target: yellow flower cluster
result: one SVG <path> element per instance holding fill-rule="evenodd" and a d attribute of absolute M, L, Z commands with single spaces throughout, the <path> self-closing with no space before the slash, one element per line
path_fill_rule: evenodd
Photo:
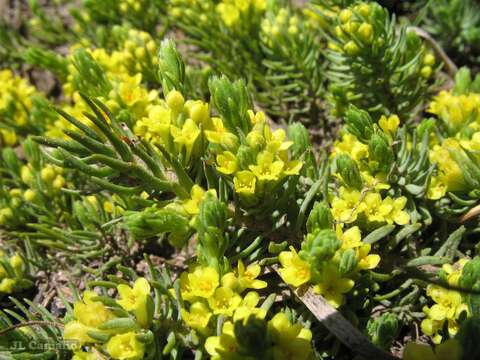
<path fill-rule="evenodd" d="M 128 29 L 126 38 L 123 43 L 120 50 L 115 51 L 123 54 L 124 60 L 123 66 L 125 66 L 131 74 L 138 73 L 145 73 L 145 71 L 151 71 L 158 63 L 157 51 L 158 49 L 157 44 L 149 33 L 135 29 Z"/>
<path fill-rule="evenodd" d="M 46 199 L 53 200 L 57 198 L 61 189 L 67 185 L 67 182 L 63 175 L 63 168 L 51 165 L 46 165 L 38 170 L 33 168 L 30 163 L 21 167 L 20 172 L 20 178 L 23 184 L 19 187 L 13 187 L 9 189 L 5 189 L 5 194 L 8 193 L 8 196 L 4 202 L 0 202 L 0 225 L 13 226 L 20 223 L 25 220 L 17 211 L 22 212 L 22 205 L 32 203 L 38 203 Z"/>
<path fill-rule="evenodd" d="M 356 189 L 341 187 L 339 190 L 339 195 L 334 197 L 331 202 L 332 212 L 335 220 L 341 223 L 354 223 L 360 216 L 369 222 L 376 223 L 384 223 L 401 225 L 405 225 L 411 220 L 409 215 L 404 209 L 408 198 L 402 196 L 397 198 L 393 198 L 389 196 L 382 198 L 379 192 L 372 191 L 362 192 Z"/>
<path fill-rule="evenodd" d="M 369 149 L 367 145 L 362 143 L 352 134 L 346 133 L 334 145 L 332 153 L 332 157 L 342 154 L 347 154 L 353 159 L 358 167 L 360 176 L 363 184 L 363 189 L 358 189 L 346 186 L 340 186 L 337 196 L 334 196 L 331 200 L 332 213 L 336 221 L 343 223 L 353 223 L 360 217 L 369 222 L 405 225 L 410 221 L 410 217 L 404 209 L 407 201 L 406 197 L 402 196 L 395 198 L 388 196 L 382 196 L 381 191 L 390 189 L 390 185 L 385 180 L 386 174 L 372 170 L 369 159 Z M 400 121 L 397 116 L 393 115 L 388 117 L 382 116 L 379 120 L 379 125 L 392 142 L 392 140 L 398 128 Z M 343 180 L 339 174 L 334 174 L 341 181 Z"/>
<path fill-rule="evenodd" d="M 22 166 L 21 171 L 21 178 L 24 184 L 30 187 L 23 193 L 23 197 L 26 201 L 33 202 L 38 198 L 38 192 L 40 191 L 47 195 L 52 195 L 66 185 L 66 181 L 63 175 L 64 169 L 53 165 L 46 165 L 38 171 L 33 170 L 30 164 Z"/>
<path fill-rule="evenodd" d="M 301 37 L 302 35 L 299 30 L 299 20 L 298 16 L 291 14 L 287 8 L 281 8 L 275 16 L 270 17 L 266 17 L 262 22 L 261 27 L 262 31 L 262 35 L 264 38 L 264 42 L 268 44 L 269 46 L 273 46 L 284 38 L 286 34 L 293 35 L 297 35 L 297 34 Z"/>
<path fill-rule="evenodd" d="M 239 260 L 236 271 L 229 272 L 221 276 L 214 268 L 198 265 L 189 271 L 181 274 L 180 281 L 180 293 L 185 305 L 181 312 L 184 322 L 191 328 L 206 336 L 212 335 L 216 321 L 210 321 L 219 316 L 223 316 L 226 320 L 235 321 L 247 318 L 252 315 L 262 319 L 266 316 L 266 311 L 257 306 L 260 300 L 259 294 L 255 291 L 250 291 L 244 294 L 246 289 L 261 289 L 266 287 L 267 283 L 256 278 L 261 274 L 261 267 L 255 263 L 245 267 L 241 260 Z"/>
<path fill-rule="evenodd" d="M 273 131 L 267 123 L 263 112 L 254 113 L 250 109 L 249 116 L 252 128 L 246 136 L 246 144 L 239 145 L 240 141 L 236 135 L 228 131 L 220 118 L 213 118 L 213 129 L 205 131 L 206 138 L 212 143 L 221 146 L 216 155 L 217 170 L 221 173 L 233 177 L 234 190 L 248 203 L 254 202 L 256 197 L 261 197 L 268 193 L 278 182 L 288 176 L 298 175 L 304 163 L 297 159 L 290 159 L 288 148 L 294 143 L 287 140 L 285 131 L 281 128 Z"/>
<path fill-rule="evenodd" d="M 430 151 L 429 157 L 431 162 L 437 164 L 437 171 L 436 175 L 432 177 L 429 187 L 427 195 L 429 199 L 436 200 L 441 198 L 449 191 L 460 191 L 465 189 L 465 184 L 462 171 L 458 164 L 451 155 L 453 151 L 463 151 L 460 146 L 460 143 L 455 138 L 448 138 L 443 141 L 441 145 L 436 144 Z"/>
<path fill-rule="evenodd" d="M 460 130 L 465 127 L 469 127 L 475 130 L 480 130 L 480 113 L 478 109 L 480 108 L 480 94 L 472 93 L 456 95 L 451 91 L 447 91 L 443 90 L 433 99 L 428 110 L 429 112 L 438 116 L 446 126 L 451 136 L 455 135 Z"/>
<path fill-rule="evenodd" d="M 24 289 L 26 285 L 23 280 L 25 277 L 26 266 L 22 258 L 19 254 L 15 254 L 9 257 L 7 254 L 0 250 L 0 297 L 4 294 L 10 294 L 16 291 Z"/>
<path fill-rule="evenodd" d="M 17 137 L 15 129 L 24 127 L 30 123 L 30 116 L 33 105 L 31 97 L 37 93 L 34 87 L 30 85 L 23 77 L 16 76 L 10 69 L 0 70 L 0 82 L 2 85 L 0 89 L 0 145 L 8 146 L 12 146 L 17 142 Z"/>
<path fill-rule="evenodd" d="M 303 327 L 299 324 L 292 324 L 285 313 L 280 312 L 267 322 L 267 333 L 270 338 L 271 343 L 269 349 L 258 349 L 268 353 L 272 359 L 283 359 L 288 360 L 292 359 L 305 360 L 309 359 L 312 353 L 311 341 L 312 337 L 312 332 L 308 329 Z M 205 347 L 212 360 L 232 359 L 241 360 L 252 360 L 253 356 L 242 355 L 240 351 L 240 346 L 234 330 L 234 325 L 231 321 L 227 321 L 223 324 L 220 336 L 211 336 L 206 340 Z"/>
<path fill-rule="evenodd" d="M 266 7 L 266 0 L 221 0 L 219 4 L 216 6 L 216 10 L 220 16 L 223 22 L 229 27 L 233 27 L 241 21 L 246 20 L 254 14 L 260 14 L 265 11 Z"/>
<path fill-rule="evenodd" d="M 152 72 L 158 62 L 157 54 L 157 46 L 150 34 L 134 29 L 127 29 L 119 28 L 118 33 L 125 33 L 125 37 L 119 35 L 121 43 L 117 49 L 109 52 L 102 48 L 86 48 L 79 44 L 73 45 L 70 49 L 67 80 L 63 83 L 63 91 L 68 97 L 67 102 L 61 105 L 62 110 L 91 127 L 95 128 L 89 119 L 84 116 L 83 112 L 88 111 L 88 107 L 79 95 L 78 82 L 82 80 L 74 63 L 74 55 L 79 48 L 84 49 L 101 67 L 110 90 L 98 99 L 105 103 L 114 114 L 123 109 L 130 110 L 136 119 L 147 115 L 147 107 L 159 103 L 157 90 L 148 90 L 144 83 L 152 77 Z M 48 128 L 47 135 L 53 137 L 65 137 L 63 129 L 73 130 L 76 128 L 62 117 L 58 117 L 56 121 Z"/>
<path fill-rule="evenodd" d="M 192 158 L 197 158 L 201 154 L 203 133 L 202 129 L 209 128 L 212 120 L 209 113 L 209 105 L 199 100 L 194 101 L 190 100 L 186 101 L 180 92 L 173 90 L 166 97 L 165 101 L 158 104 L 152 104 L 147 106 L 145 116 L 138 121 L 134 128 L 134 133 L 138 136 L 143 137 L 154 145 L 163 147 L 169 152 L 173 154 L 182 154 L 183 160 L 188 164 Z"/>
<path fill-rule="evenodd" d="M 351 56 L 357 55 L 360 51 L 359 43 L 351 38 L 354 36 L 364 45 L 368 45 L 372 43 L 376 36 L 371 12 L 372 12 L 371 5 L 365 3 L 361 3 L 350 9 L 344 9 L 339 13 L 338 18 L 339 23 L 334 30 L 336 36 L 344 48 L 340 48 L 338 44 L 330 44 L 330 47 L 335 50 L 339 50 Z"/>
<path fill-rule="evenodd" d="M 437 165 L 437 173 L 432 177 L 428 192 L 428 198 L 434 200 L 440 199 L 448 192 L 464 191 L 468 190 L 462 171 L 457 159 L 452 155 L 465 155 L 464 149 L 475 153 L 480 150 L 480 113 L 478 109 L 480 108 L 480 94 L 472 93 L 456 95 L 451 91 L 441 91 L 434 99 L 430 105 L 428 111 L 438 116 L 442 123 L 441 124 L 446 131 L 447 137 L 438 141 L 435 137 L 431 140 L 430 161 Z"/>
<path fill-rule="evenodd" d="M 137 360 L 144 359 L 145 345 L 138 340 L 136 332 L 141 328 L 148 329 L 152 320 L 152 311 L 153 301 L 150 294 L 150 285 L 145 278 L 138 278 L 132 287 L 122 283 L 116 287 L 121 298 L 114 301 L 118 307 L 132 314 L 137 324 L 130 329 L 126 329 L 124 325 L 115 326 L 116 313 L 113 308 L 105 305 L 94 291 L 85 291 L 82 300 L 75 303 L 73 309 L 73 319 L 65 325 L 64 338 L 75 351 L 75 356 L 80 359 L 87 358 L 90 353 L 86 353 L 80 349 L 86 345 L 92 349 L 97 346 L 105 350 L 111 358 L 121 360 L 126 359 Z"/>
<path fill-rule="evenodd" d="M 422 311 L 426 314 L 426 318 L 422 321 L 421 326 L 422 332 L 432 337 L 434 343 L 439 344 L 443 337 L 440 333 L 446 325 L 448 329 L 449 336 L 452 337 L 459 331 L 459 318 L 464 311 L 467 315 L 469 311 L 467 305 L 464 301 L 464 296 L 458 291 L 448 289 L 435 285 L 431 284 L 427 286 L 427 296 L 431 298 L 435 303 L 431 307 L 425 306 Z M 458 286 L 464 265 L 467 263 L 467 259 L 462 259 L 453 265 L 446 264 L 442 267 L 446 280 L 450 286 Z"/>
<path fill-rule="evenodd" d="M 355 283 L 354 280 L 360 270 L 372 270 L 380 263 L 380 256 L 376 254 L 370 254 L 371 245 L 362 242 L 360 229 L 356 226 L 350 228 L 344 232 L 341 226 L 337 226 L 336 234 L 337 238 L 340 242 L 338 249 L 332 254 L 331 258 L 325 260 L 320 263 L 312 263 L 305 259 L 291 247 L 289 251 L 280 252 L 279 259 L 282 266 L 279 271 L 284 281 L 288 284 L 297 287 L 307 283 L 312 284 L 315 292 L 321 295 L 333 306 L 337 308 L 341 306 L 344 302 L 344 295 L 352 289 Z M 341 261 L 347 251 L 351 251 L 352 256 L 351 262 L 355 265 L 344 272 L 340 265 Z M 308 234 L 307 237 L 311 236 L 315 236 L 315 234 Z"/>
<path fill-rule="evenodd" d="M 145 10 L 145 3 L 148 1 L 142 0 L 119 0 L 117 4 L 117 5 L 119 9 L 123 14 L 127 14 L 131 12 L 137 13 L 141 13 L 142 10 Z"/>
<path fill-rule="evenodd" d="M 180 19 L 184 20 L 186 18 L 190 19 L 194 18 L 198 21 L 200 21 L 203 23 L 207 23 L 208 19 L 208 15 L 213 13 L 215 10 L 215 3 L 210 0 L 207 1 L 203 0 L 171 0 L 169 4 L 169 14 L 176 19 Z"/>
<path fill-rule="evenodd" d="M 387 34 L 384 30 L 383 26 L 379 26 L 378 19 L 383 16 L 381 7 L 377 4 L 373 3 L 360 2 L 349 8 L 344 9 L 337 13 L 336 26 L 333 27 L 333 32 L 336 40 L 331 42 L 328 45 L 331 50 L 343 53 L 349 56 L 354 57 L 366 48 L 370 51 L 375 51 L 375 48 L 384 44 Z M 426 52 L 423 57 L 421 66 L 418 74 L 425 78 L 430 78 L 433 73 L 433 67 L 435 64 L 435 58 L 432 53 Z"/>

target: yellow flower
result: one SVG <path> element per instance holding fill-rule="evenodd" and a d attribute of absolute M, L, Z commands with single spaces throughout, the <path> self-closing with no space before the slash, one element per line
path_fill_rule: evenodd
<path fill-rule="evenodd" d="M 373 222 L 385 222 L 385 215 L 387 214 L 387 210 L 381 207 L 382 201 L 380 194 L 375 192 L 369 192 L 365 197 L 363 201 L 365 205 L 364 210 L 365 214 L 367 217 L 368 221 Z"/>
<path fill-rule="evenodd" d="M 183 309 L 181 310 L 182 318 L 188 326 L 192 328 L 201 332 L 206 332 L 207 330 L 208 324 L 212 315 L 209 309 L 204 303 L 200 302 L 194 302 L 190 307 L 189 311 Z"/>
<path fill-rule="evenodd" d="M 215 144 L 222 144 L 225 148 L 233 150 L 238 146 L 238 138 L 234 134 L 230 132 L 225 128 L 222 120 L 216 116 L 211 119 L 213 124 L 213 129 L 205 130 L 205 135 L 208 141 Z"/>
<path fill-rule="evenodd" d="M 251 195 L 255 194 L 256 177 L 252 172 L 244 170 L 245 171 L 240 171 L 236 173 L 233 180 L 234 184 L 234 188 L 237 193 L 244 195 Z"/>
<path fill-rule="evenodd" d="M 390 183 L 389 185 L 386 181 L 386 175 L 382 173 L 379 173 L 375 175 L 375 177 L 371 175 L 369 171 L 361 171 L 361 176 L 367 186 L 371 188 L 376 191 L 378 191 L 385 190 L 390 188 Z"/>
<path fill-rule="evenodd" d="M 343 304 L 344 298 L 344 294 L 348 292 L 352 289 L 354 285 L 354 281 L 350 279 L 346 278 L 342 278 L 338 270 L 333 264 L 330 264 L 324 268 L 321 274 L 322 281 L 318 283 L 314 286 L 314 291 L 318 294 L 322 295 L 328 303 L 329 302 L 333 307 L 337 308 Z"/>
<path fill-rule="evenodd" d="M 425 344 L 420 344 L 412 342 L 407 343 L 404 349 L 403 356 L 403 360 L 462 360 L 462 350 L 461 345 L 456 339 L 450 339 L 432 349 L 429 345 Z"/>
<path fill-rule="evenodd" d="M 439 343 L 442 338 L 438 332 L 443 329 L 445 322 L 447 323 L 448 331 L 451 336 L 454 336 L 457 332 L 459 328 L 458 320 L 462 312 L 466 312 L 468 315 L 468 306 L 463 301 L 462 295 L 458 292 L 453 290 L 449 290 L 435 285 L 427 285 L 427 296 L 431 297 L 435 304 L 429 308 L 426 305 L 423 310 L 427 317 L 422 321 L 421 326 L 422 331 L 426 334 L 433 337 L 434 343 Z"/>
<path fill-rule="evenodd" d="M 116 301 L 121 307 L 127 311 L 133 311 L 137 320 L 142 327 L 147 327 L 150 321 L 149 317 L 148 302 L 150 298 L 150 283 L 144 278 L 138 278 L 135 282 L 133 288 L 125 284 L 121 284 L 117 286 L 118 293 L 120 294 L 120 300 Z"/>
<path fill-rule="evenodd" d="M 3 144 L 8 147 L 12 146 L 16 143 L 17 139 L 15 132 L 6 130 L 4 129 L 0 129 L 0 140 L 4 139 L 3 140 Z M 0 142 L 1 144 L 1 140 Z"/>
<path fill-rule="evenodd" d="M 199 136 L 201 132 L 197 124 L 191 119 L 187 119 L 183 125 L 181 129 L 173 125 L 170 128 L 171 134 L 174 140 L 174 142 L 185 147 L 186 151 L 186 160 L 190 159 L 191 154 L 196 141 Z"/>
<path fill-rule="evenodd" d="M 453 265 L 449 264 L 445 264 L 442 266 L 442 270 L 446 273 L 449 285 L 454 286 L 458 286 L 458 284 L 460 277 L 461 277 L 463 268 L 468 261 L 468 259 L 464 258 L 458 261 L 454 264 Z"/>
<path fill-rule="evenodd" d="M 260 265 L 256 264 L 251 264 L 246 268 L 241 260 L 239 260 L 237 265 L 239 289 L 238 292 L 242 292 L 244 290 L 248 288 L 255 289 L 261 289 L 267 287 L 267 283 L 264 281 L 256 279 L 260 275 L 261 269 Z"/>
<path fill-rule="evenodd" d="M 286 137 L 286 132 L 282 129 L 278 129 L 273 132 L 271 131 L 270 127 L 265 125 L 264 128 L 264 137 L 266 141 L 267 145 L 267 151 L 274 153 L 278 151 L 285 151 L 294 144 L 292 141 L 285 141 Z"/>
<path fill-rule="evenodd" d="M 347 189 L 341 186 L 339 193 L 339 197 L 334 197 L 331 204 L 332 210 L 332 214 L 335 220 L 342 222 L 350 223 L 355 221 L 360 213 L 365 209 L 365 202 L 360 202 L 361 194 L 359 190 L 353 189 Z"/>
<path fill-rule="evenodd" d="M 1 280 L 0 285 L 0 293 L 2 293 L 11 294 L 13 291 L 16 284 L 16 280 L 9 278 L 5 278 Z"/>
<path fill-rule="evenodd" d="M 240 17 L 240 12 L 235 6 L 230 4 L 221 3 L 217 5 L 217 11 L 220 15 L 223 21 L 228 27 L 232 27 L 233 25 L 237 23 Z"/>
<path fill-rule="evenodd" d="M 460 146 L 457 140 L 452 138 L 446 138 L 440 146 L 436 144 L 430 152 L 430 159 L 432 163 L 436 163 L 438 168 L 438 181 L 446 185 L 448 191 L 462 191 L 465 187 L 465 183 L 462 170 L 450 154 L 451 151 L 463 151 Z"/>
<path fill-rule="evenodd" d="M 138 341 L 134 332 L 127 332 L 127 333 L 115 335 L 107 342 L 106 346 L 106 350 L 110 356 L 114 359 L 123 360 L 139 360 L 143 359 L 145 350 L 144 346 L 145 345 Z"/>
<path fill-rule="evenodd" d="M 221 173 L 229 175 L 234 173 L 237 169 L 237 159 L 235 155 L 231 152 L 230 151 L 226 151 L 221 154 L 217 155 L 217 163 L 218 165 L 216 169 Z"/>
<path fill-rule="evenodd" d="M 354 226 L 348 229 L 347 231 L 343 232 L 341 227 L 337 226 L 336 230 L 337 236 L 342 242 L 342 249 L 354 249 L 359 247 L 362 246 L 361 235 L 361 234 L 360 230 L 358 226 Z"/>
<path fill-rule="evenodd" d="M 253 125 L 265 123 L 266 117 L 264 112 L 260 111 L 255 113 L 253 110 L 249 110 L 247 111 L 251 124 Z"/>
<path fill-rule="evenodd" d="M 260 295 L 256 292 L 252 291 L 247 293 L 243 299 L 241 303 L 236 309 L 233 316 L 233 321 L 236 322 L 236 321 L 246 319 L 252 315 L 260 319 L 264 319 L 267 313 L 265 309 L 260 308 L 256 307 L 260 300 Z"/>
<path fill-rule="evenodd" d="M 83 295 L 83 301 L 79 301 L 74 304 L 73 313 L 74 320 L 66 324 L 64 330 L 64 339 L 71 341 L 73 347 L 80 346 L 86 343 L 95 342 L 94 339 L 90 338 L 87 333 L 92 330 L 99 331 L 95 328 L 106 321 L 114 318 L 114 316 L 106 307 L 102 302 L 92 300 L 92 298 L 98 296 L 94 291 L 85 291 Z"/>
<path fill-rule="evenodd" d="M 361 234 L 360 229 L 356 226 L 348 229 L 347 231 L 343 232 L 341 226 L 337 226 L 336 232 L 338 237 L 342 242 L 342 249 L 355 249 L 358 262 L 357 269 L 364 270 L 370 270 L 376 267 L 380 261 L 380 256 L 376 254 L 369 254 L 371 248 L 371 244 L 366 244 L 361 241 Z"/>
<path fill-rule="evenodd" d="M 408 213 L 403 210 L 407 202 L 407 198 L 402 196 L 394 200 L 390 197 L 386 197 L 382 202 L 380 207 L 380 211 L 384 216 L 386 222 L 390 224 L 396 223 L 398 225 L 406 225 L 410 221 L 410 217 Z"/>
<path fill-rule="evenodd" d="M 203 200 L 207 193 L 209 193 L 216 197 L 216 191 L 213 189 L 206 191 L 202 189 L 199 185 L 196 184 L 192 187 L 191 192 L 191 198 L 187 200 L 183 203 L 183 207 L 186 212 L 190 215 L 197 215 L 199 212 L 199 206 L 202 200 Z"/>
<path fill-rule="evenodd" d="M 400 123 L 400 118 L 396 115 L 390 115 L 388 118 L 384 115 L 382 115 L 379 121 L 379 125 L 384 132 L 389 135 L 393 136 L 398 128 Z"/>
<path fill-rule="evenodd" d="M 331 156 L 334 157 L 341 153 L 345 153 L 351 156 L 354 160 L 358 161 L 364 158 L 368 158 L 368 146 L 360 142 L 354 135 L 348 133 L 343 135 L 340 141 L 335 142 Z"/>
<path fill-rule="evenodd" d="M 153 144 L 165 146 L 168 142 L 170 134 L 170 129 L 172 113 L 171 109 L 158 105 L 153 105 L 148 108 L 148 117 L 144 117 L 136 122 L 134 129 L 135 134 L 144 138 Z"/>
<path fill-rule="evenodd" d="M 312 353 L 312 345 L 311 347 L 312 334 L 310 330 L 302 327 L 300 324 L 291 324 L 286 314 L 282 312 L 280 312 L 273 317 L 268 323 L 268 328 L 273 344 L 273 359 L 300 360 L 304 360 L 309 359 Z"/>
<path fill-rule="evenodd" d="M 233 357 L 235 356 L 238 348 L 238 344 L 234 332 L 234 326 L 231 321 L 227 321 L 223 324 L 221 336 L 212 336 L 207 338 L 205 342 L 205 348 L 212 360 L 238 359 L 238 357 Z"/>
<path fill-rule="evenodd" d="M 111 319 L 114 317 L 113 315 L 102 302 L 93 300 L 91 299 L 98 296 L 95 292 L 91 291 L 85 291 L 83 295 L 83 302 L 79 301 L 74 304 L 73 312 L 74 318 L 83 324 L 87 326 L 95 327 L 106 321 Z"/>
<path fill-rule="evenodd" d="M 430 182 L 427 193 L 427 198 L 431 200 L 437 200 L 445 196 L 445 195 L 447 191 L 447 185 L 442 182 L 441 182 L 439 177 L 437 176 L 432 176 Z"/>
<path fill-rule="evenodd" d="M 290 247 L 290 251 L 284 251 L 279 254 L 279 261 L 283 267 L 278 270 L 281 276 L 286 283 L 297 287 L 308 282 L 311 277 L 310 265 L 306 262 L 301 259 L 293 247 Z"/>
<path fill-rule="evenodd" d="M 135 105 L 139 101 L 146 97 L 146 90 L 141 87 L 142 74 L 138 73 L 134 76 L 125 76 L 124 74 L 123 81 L 118 86 L 118 94 L 122 100 L 127 106 L 131 107 Z"/>
<path fill-rule="evenodd" d="M 192 272 L 186 274 L 182 274 L 180 281 L 182 298 L 183 298 L 189 301 L 198 297 L 207 299 L 213 296 L 219 284 L 219 275 L 215 269 L 210 267 L 197 266 Z"/>
<path fill-rule="evenodd" d="M 371 248 L 371 244 L 362 244 L 357 250 L 358 268 L 361 270 L 371 270 L 377 267 L 381 259 L 379 255 L 375 254 L 369 254 Z"/>
<path fill-rule="evenodd" d="M 241 297 L 231 289 L 228 287 L 220 287 L 215 290 L 215 292 L 213 296 L 208 297 L 208 303 L 214 314 L 222 314 L 226 316 L 232 316 L 235 310 L 240 304 L 242 301 Z"/>
<path fill-rule="evenodd" d="M 259 180 L 268 181 L 274 181 L 279 179 L 282 173 L 284 166 L 284 162 L 280 160 L 275 160 L 273 154 L 267 151 L 263 151 L 257 155 L 257 165 L 250 165 L 249 168 L 255 175 Z"/>

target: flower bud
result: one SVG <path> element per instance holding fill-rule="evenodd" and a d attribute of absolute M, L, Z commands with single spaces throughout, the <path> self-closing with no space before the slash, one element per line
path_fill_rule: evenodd
<path fill-rule="evenodd" d="M 240 320 L 235 322 L 234 329 L 235 336 L 237 340 L 239 348 L 239 353 L 244 354 L 250 357 L 259 359 L 264 358 L 262 355 L 268 348 L 267 329 L 267 323 L 262 319 L 260 319 L 253 315 L 251 315 L 244 321 Z"/>
<path fill-rule="evenodd" d="M 201 202 L 199 211 L 198 220 L 205 229 L 209 227 L 213 227 L 219 229 L 225 228 L 228 215 L 226 205 L 215 197 L 211 195 L 207 195 L 206 199 Z"/>
<path fill-rule="evenodd" d="M 349 249 L 342 253 L 339 265 L 339 270 L 342 275 L 344 275 L 348 274 L 356 269 L 358 262 L 355 250 L 353 249 Z"/>
<path fill-rule="evenodd" d="M 8 208 L 2 208 L 4 209 L 0 209 L 0 217 L 4 218 L 6 220 L 12 219 L 14 215 L 12 209 Z"/>
<path fill-rule="evenodd" d="M 345 9 L 341 11 L 339 15 L 340 22 L 343 24 L 347 23 L 351 18 L 353 14 L 351 10 L 347 9 Z"/>
<path fill-rule="evenodd" d="M 353 187 L 357 189 L 361 189 L 363 185 L 362 179 L 357 164 L 348 154 L 342 154 L 337 157 L 336 161 L 337 169 L 345 184 L 349 187 Z"/>
<path fill-rule="evenodd" d="M 30 168 L 28 166 L 24 165 L 21 169 L 21 178 L 24 183 L 27 184 L 27 185 L 32 183 L 34 178 Z"/>
<path fill-rule="evenodd" d="M 292 152 L 293 157 L 298 157 L 301 155 L 311 147 L 310 138 L 308 131 L 303 124 L 296 122 L 289 125 L 287 129 L 288 139 L 294 142 L 290 148 L 291 154 Z"/>
<path fill-rule="evenodd" d="M 3 148 L 1 155 L 2 158 L 4 162 L 8 169 L 17 174 L 19 173 L 22 166 L 20 161 L 18 157 L 13 149 L 8 147 L 4 149 Z"/>
<path fill-rule="evenodd" d="M 252 131 L 247 135 L 246 140 L 248 145 L 254 149 L 258 150 L 264 147 L 265 145 L 265 139 L 263 135 L 260 132 L 256 131 Z"/>
<path fill-rule="evenodd" d="M 424 66 L 423 68 L 422 66 L 420 73 L 423 78 L 427 79 L 431 76 L 433 71 L 431 67 L 429 66 Z"/>
<path fill-rule="evenodd" d="M 58 174 L 52 184 L 54 188 L 58 190 L 65 186 L 65 178 L 63 176 L 59 175 Z"/>
<path fill-rule="evenodd" d="M 435 63 L 435 57 L 432 53 L 428 53 L 424 56 L 423 60 L 423 64 L 429 66 L 433 66 Z"/>
<path fill-rule="evenodd" d="M 370 140 L 368 145 L 369 149 L 369 156 L 371 160 L 377 162 L 379 170 L 389 173 L 390 168 L 394 161 L 394 156 L 393 151 L 385 137 L 379 134 L 373 134 Z"/>
<path fill-rule="evenodd" d="M 367 325 L 367 331 L 373 343 L 381 348 L 385 349 L 389 348 L 392 342 L 396 336 L 398 332 L 398 327 L 399 325 L 397 317 L 393 314 L 389 313 L 386 313 L 381 316 L 374 319 L 370 319 Z"/>
<path fill-rule="evenodd" d="M 190 117 L 195 123 L 200 124 L 205 124 L 208 120 L 210 116 L 209 113 L 209 108 L 207 103 L 204 103 L 200 101 L 197 101 L 190 107 L 189 112 Z"/>
<path fill-rule="evenodd" d="M 312 234 L 324 229 L 332 229 L 333 223 L 333 217 L 331 213 L 330 208 L 324 203 L 316 202 L 313 207 L 312 211 L 311 211 L 307 220 L 307 225 L 306 223 L 308 233 Z"/>
<path fill-rule="evenodd" d="M 172 110 L 178 114 L 179 113 L 183 110 L 184 104 L 185 103 L 183 95 L 178 91 L 176 90 L 172 90 L 167 94 L 166 99 L 167 106 Z"/>
<path fill-rule="evenodd" d="M 35 200 L 37 195 L 35 191 L 32 189 L 27 189 L 24 193 L 24 199 L 29 202 L 31 202 Z"/>
<path fill-rule="evenodd" d="M 52 181 L 55 177 L 56 174 L 54 169 L 50 166 L 47 166 L 41 170 L 41 176 L 42 180 L 48 183 Z"/>
<path fill-rule="evenodd" d="M 255 164 L 257 152 L 253 149 L 250 147 L 244 145 L 240 145 L 240 147 L 239 147 L 236 155 L 239 168 L 244 169 L 248 169 L 249 165 Z"/>
<path fill-rule="evenodd" d="M 367 17 L 370 13 L 370 5 L 365 3 L 362 3 L 355 7 L 355 10 L 360 14 L 365 17 Z"/>
<path fill-rule="evenodd" d="M 367 23 L 362 23 L 358 29 L 357 32 L 360 38 L 366 43 L 370 43 L 372 39 L 373 35 L 373 28 L 371 24 Z"/>
<path fill-rule="evenodd" d="M 332 258 L 335 253 L 339 248 L 341 244 L 333 230 L 328 229 L 326 230 L 322 230 L 315 235 L 311 234 L 308 235 L 303 243 L 299 254 L 302 259 L 308 262 L 313 266 L 319 262 L 328 260 Z"/>
<path fill-rule="evenodd" d="M 22 267 L 24 263 L 22 258 L 20 255 L 16 254 L 10 258 L 10 264 L 14 269 L 18 271 L 21 270 Z"/>
<path fill-rule="evenodd" d="M 345 120 L 347 124 L 347 128 L 349 132 L 357 137 L 361 142 L 367 143 L 372 135 L 374 131 L 373 122 L 368 112 L 359 109 L 352 105 L 351 105 L 347 111 L 345 116 Z"/>

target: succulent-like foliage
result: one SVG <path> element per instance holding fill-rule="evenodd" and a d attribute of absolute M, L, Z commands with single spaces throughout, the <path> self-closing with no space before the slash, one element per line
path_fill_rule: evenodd
<path fill-rule="evenodd" d="M 436 21 L 422 1 L 397 4 L 387 1 L 316 0 L 307 3 L 276 0 L 175 0 L 44 2 L 31 0 L 26 16 L 1 28 L 0 69 L 0 359 L 140 360 L 145 359 L 302 359 L 394 358 L 402 352 L 405 360 L 442 358 L 455 360 L 477 358 L 480 279 L 477 235 L 480 230 L 480 78 L 475 69 L 455 68 L 456 55 L 434 29 L 431 36 L 412 24 L 440 25 L 474 7 L 471 2 L 439 2 L 437 17 L 448 7 L 451 17 Z M 466 40 L 465 29 L 453 33 L 455 50 L 474 64 L 473 48 L 458 48 Z"/>

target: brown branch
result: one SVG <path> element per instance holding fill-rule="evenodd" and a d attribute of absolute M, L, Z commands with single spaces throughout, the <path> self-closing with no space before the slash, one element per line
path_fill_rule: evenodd
<path fill-rule="evenodd" d="M 311 287 L 291 288 L 299 299 L 310 311 L 337 339 L 354 352 L 367 359 L 384 360 L 399 360 L 394 355 L 381 349 L 376 346 L 360 331 L 355 327 L 337 310 L 333 307 L 321 296 L 314 293 Z M 280 276 L 277 266 L 271 266 L 275 271 Z"/>
<path fill-rule="evenodd" d="M 472 208 L 462 216 L 459 220 L 459 222 L 463 224 L 464 223 L 479 215 L 480 215 L 480 205 L 478 205 Z"/>

